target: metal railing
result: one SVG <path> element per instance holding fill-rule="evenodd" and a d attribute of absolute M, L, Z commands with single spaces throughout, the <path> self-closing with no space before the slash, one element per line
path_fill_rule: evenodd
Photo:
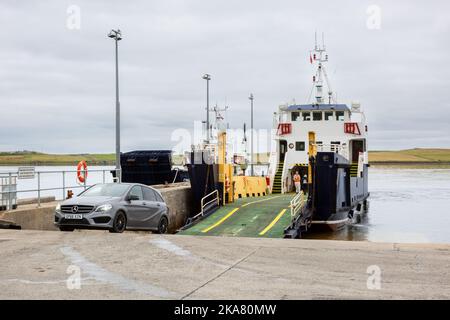
<path fill-rule="evenodd" d="M 191 222 L 201 216 L 204 216 L 205 210 L 206 207 L 211 204 L 215 202 L 217 202 L 217 205 L 219 205 L 219 194 L 218 190 L 214 190 L 214 191 L 205 196 L 201 199 L 201 212 L 191 218 L 190 219 Z M 213 195 L 215 195 L 215 197 L 205 203 L 205 201 Z"/>
<path fill-rule="evenodd" d="M 219 205 L 219 194 L 218 190 L 214 190 L 214 191 L 207 195 L 201 199 L 201 215 L 204 215 L 204 211 L 206 207 L 207 206 L 212 203 L 217 202 L 217 205 Z M 205 203 L 204 201 L 215 194 L 215 198 Z"/>
<path fill-rule="evenodd" d="M 17 187 L 15 191 L 1 191 L 0 194 L 2 199 L 4 194 L 8 196 L 6 198 L 8 201 L 7 209 L 12 209 L 11 195 L 16 195 L 20 193 L 32 193 L 37 196 L 37 206 L 40 208 L 43 192 L 57 191 L 62 190 L 62 195 L 61 199 L 66 199 L 66 191 L 76 189 L 81 189 L 85 190 L 93 185 L 97 183 L 106 183 L 106 173 L 108 173 L 112 179 L 113 182 L 117 182 L 117 178 L 112 177 L 112 172 L 119 173 L 120 169 L 111 168 L 113 169 L 104 169 L 82 170 L 79 172 L 85 176 L 87 174 L 92 177 L 92 173 L 100 172 L 102 174 L 101 178 L 98 178 L 96 183 L 88 184 L 89 177 L 85 179 L 83 183 L 73 184 L 67 183 L 67 177 L 69 174 L 73 174 L 77 175 L 77 170 L 65 170 L 43 171 L 35 171 L 35 178 L 29 180 L 36 180 L 37 188 L 28 188 L 21 190 Z M 42 180 L 47 175 L 56 175 L 54 174 L 60 175 L 58 179 L 60 182 L 59 186 L 53 187 L 42 187 Z M 19 175 L 19 171 L 13 171 L 1 172 L 0 170 L 0 178 L 7 178 L 10 182 L 15 178 L 19 187 L 19 182 L 25 180 L 18 179 Z M 118 177 L 117 174 L 114 176 Z"/>
<path fill-rule="evenodd" d="M 303 192 L 301 192 L 297 194 L 296 195 L 291 201 L 290 204 L 291 215 L 292 221 L 297 218 L 297 217 L 305 203 L 305 196 Z"/>
<path fill-rule="evenodd" d="M 332 152 L 337 153 L 347 158 L 348 158 L 348 150 L 347 146 L 343 145 L 333 144 L 316 144 L 317 150 L 319 152 Z"/>
<path fill-rule="evenodd" d="M 8 173 L 8 176 L 0 176 L 0 210 L 10 210 L 17 206 L 17 196 L 16 192 L 17 186 L 17 178 Z M 6 198 L 3 194 L 7 194 Z"/>

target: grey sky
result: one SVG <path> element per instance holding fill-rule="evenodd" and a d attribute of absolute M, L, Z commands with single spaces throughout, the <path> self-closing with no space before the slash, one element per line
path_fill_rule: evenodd
<path fill-rule="evenodd" d="M 450 110 L 448 94 L 450 90 L 450 1 L 320 1 L 287 1 L 185 0 L 117 1 L 13 1 L 2 0 L 0 4 L 1 35 L 0 66 L 0 151 L 25 149 L 49 152 L 114 152 L 114 70 L 113 41 L 105 36 L 110 29 L 120 27 L 125 38 L 120 44 L 122 127 L 122 150 L 171 148 L 170 133 L 177 128 L 192 129 L 194 120 L 204 119 L 205 81 L 200 78 L 206 72 L 212 74 L 211 103 L 229 104 L 228 118 L 232 127 L 241 127 L 244 121 L 249 123 L 249 92 L 255 93 L 255 123 L 257 128 L 270 128 L 273 114 L 279 105 L 294 99 L 299 103 L 306 102 L 311 86 L 312 67 L 309 63 L 309 50 L 313 47 L 315 29 L 325 32 L 326 43 L 330 57 L 329 74 L 339 102 L 360 101 L 369 121 L 370 149 L 390 149 L 420 147 L 450 147 Z M 368 5 L 378 5 L 381 9 L 381 30 L 371 30 L 366 27 Z M 70 30 L 66 27 L 67 7 L 77 5 L 81 10 L 81 30 Z"/>

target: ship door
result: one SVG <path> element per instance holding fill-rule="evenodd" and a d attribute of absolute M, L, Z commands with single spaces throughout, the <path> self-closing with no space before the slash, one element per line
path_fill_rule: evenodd
<path fill-rule="evenodd" d="M 287 153 L 287 141 L 285 140 L 280 140 L 280 145 L 279 160 L 280 162 L 284 162 L 286 151 Z"/>
<path fill-rule="evenodd" d="M 351 149 L 351 162 L 354 163 L 358 163 L 359 155 L 361 153 L 365 152 L 365 145 L 364 140 L 351 140 L 350 145 Z"/>

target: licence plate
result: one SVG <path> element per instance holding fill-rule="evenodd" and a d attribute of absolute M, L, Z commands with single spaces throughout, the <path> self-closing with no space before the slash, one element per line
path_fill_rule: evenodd
<path fill-rule="evenodd" d="M 81 214 L 65 214 L 64 217 L 66 219 L 81 219 L 83 218 Z"/>

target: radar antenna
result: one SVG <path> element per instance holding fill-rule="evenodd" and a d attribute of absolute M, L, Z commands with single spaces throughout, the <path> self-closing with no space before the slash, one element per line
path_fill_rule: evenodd
<path fill-rule="evenodd" d="M 337 103 L 336 97 L 333 92 L 324 64 L 326 62 L 328 62 L 328 55 L 326 52 L 324 37 L 324 33 L 322 33 L 322 45 L 317 45 L 317 32 L 315 32 L 315 45 L 314 50 L 310 50 L 310 60 L 311 64 L 317 63 L 317 68 L 316 73 L 313 77 L 313 90 L 315 87 L 315 104 L 324 104 L 323 82 L 325 80 L 328 91 L 327 90 L 328 98 L 328 104 Z"/>

